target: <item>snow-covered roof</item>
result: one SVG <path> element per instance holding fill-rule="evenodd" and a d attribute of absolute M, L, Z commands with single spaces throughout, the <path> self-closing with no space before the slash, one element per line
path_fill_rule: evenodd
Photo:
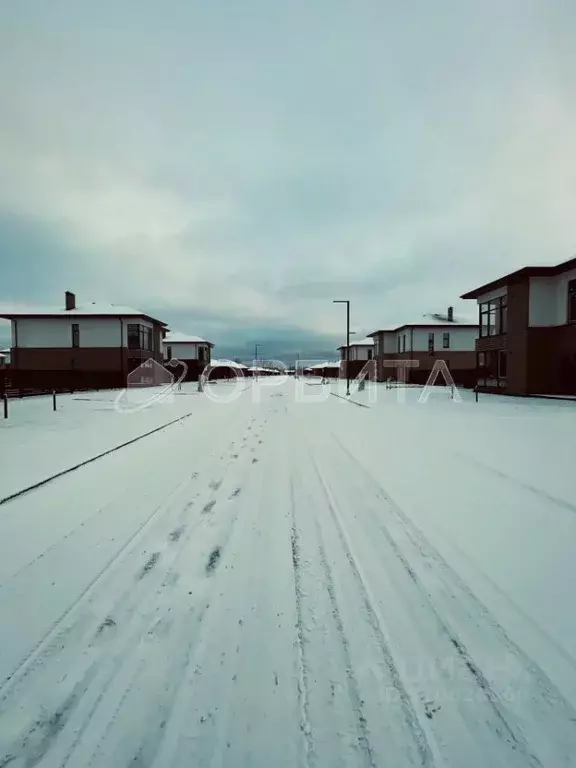
<path fill-rule="evenodd" d="M 354 341 L 350 343 L 349 347 L 374 346 L 374 339 L 368 337 L 358 341 Z M 338 347 L 338 350 L 345 349 L 346 345 L 341 345 L 343 346 Z"/>
<path fill-rule="evenodd" d="M 220 366 L 227 367 L 235 369 L 240 369 L 247 370 L 247 366 L 241 363 L 238 363 L 234 361 L 225 359 L 213 359 L 211 362 L 211 366 L 214 367 Z"/>
<path fill-rule="evenodd" d="M 326 362 L 320 363 L 307 367 L 308 370 L 320 370 L 326 368 L 337 368 L 341 366 L 341 361 L 328 361 Z"/>
<path fill-rule="evenodd" d="M 82 305 L 78 305 L 75 309 L 67 310 L 63 308 L 38 307 L 24 310 L 20 309 L 14 311 L 4 310 L 0 313 L 0 317 L 5 319 L 20 318 L 31 318 L 66 317 L 70 316 L 77 317 L 100 317 L 104 316 L 119 317 L 140 317 L 161 325 L 166 326 L 167 324 L 138 309 L 126 306 L 107 304 L 102 304 L 94 302 Z"/>
<path fill-rule="evenodd" d="M 376 333 L 395 332 L 404 328 L 417 327 L 433 327 L 437 326 L 450 327 L 478 327 L 477 320 L 467 316 L 454 315 L 452 320 L 449 320 L 447 315 L 442 313 L 427 313 L 409 322 L 404 321 L 397 325 L 379 329 L 368 335 L 373 337 Z"/>
<path fill-rule="evenodd" d="M 454 327 L 461 326 L 477 326 L 478 322 L 468 317 L 460 316 L 453 316 L 453 320 L 449 320 L 447 316 L 441 313 L 428 313 L 414 319 L 410 322 L 404 322 L 396 328 L 396 329 L 413 326 L 450 326 Z"/>
<path fill-rule="evenodd" d="M 213 344 L 198 336 L 191 335 L 179 332 L 169 332 L 163 340 L 164 344 L 194 343 L 200 343 L 209 344 L 211 347 Z"/>

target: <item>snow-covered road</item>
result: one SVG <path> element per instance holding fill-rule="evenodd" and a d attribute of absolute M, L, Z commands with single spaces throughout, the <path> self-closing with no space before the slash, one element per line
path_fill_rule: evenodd
<path fill-rule="evenodd" d="M 576 479 L 559 472 L 575 425 L 576 405 L 548 403 L 540 407 L 502 398 L 477 404 L 432 397 L 427 404 L 399 403 L 389 391 L 368 409 L 332 397 L 302 402 L 292 383 L 252 385 L 226 405 L 195 397 L 191 416 L 0 506 L 0 767 L 96 767 L 302 768 L 446 766 L 459 768 L 576 766 L 576 624 L 574 612 L 576 521 Z M 555 434 L 548 459 L 542 445 L 534 446 L 534 469 L 506 464 L 514 446 Z"/>

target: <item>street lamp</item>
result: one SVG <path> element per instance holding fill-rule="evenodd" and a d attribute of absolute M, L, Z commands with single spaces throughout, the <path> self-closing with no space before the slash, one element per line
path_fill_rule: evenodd
<path fill-rule="evenodd" d="M 257 369 L 258 365 L 258 352 L 259 348 L 263 345 L 259 344 L 255 344 L 254 357 L 254 364 L 253 377 L 258 378 L 258 373 Z"/>
<path fill-rule="evenodd" d="M 349 396 L 350 394 L 349 363 L 350 334 L 350 300 L 334 300 L 333 303 L 346 304 L 346 373 L 346 395 Z"/>

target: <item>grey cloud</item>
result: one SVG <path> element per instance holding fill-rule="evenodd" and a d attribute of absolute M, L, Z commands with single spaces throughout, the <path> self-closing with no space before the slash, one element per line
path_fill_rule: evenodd
<path fill-rule="evenodd" d="M 490 0 L 476 4 L 447 0 L 442 13 L 432 4 L 334 0 L 254 1 L 249 8 L 173 0 L 168 13 L 151 0 L 85 4 L 62 0 L 43 6 L 23 0 L 0 10 L 1 96 L 0 154 L 0 258 L 5 260 L 0 299 L 52 300 L 67 286 L 86 296 L 145 306 L 183 330 L 208 335 L 239 350 L 253 335 L 282 344 L 328 349 L 333 345 L 320 334 L 340 322 L 332 298 L 352 298 L 355 322 L 367 328 L 444 308 L 465 290 L 526 263 L 561 261 L 574 251 L 573 203 L 576 178 L 573 138 L 576 119 L 570 96 L 576 70 L 576 54 L 570 35 L 576 16 L 573 4 Z M 107 182 L 119 195 L 129 227 L 104 247 L 94 235 L 95 226 L 115 212 L 106 209 Z M 190 210 L 190 224 L 162 228 L 157 239 L 146 230 L 146 217 L 179 222 L 179 209 Z M 30 207 L 27 219 L 14 220 L 13 184 Z M 221 217 L 194 216 L 204 202 L 226 211 Z M 36 193 L 38 178 L 45 183 L 57 214 Z M 91 207 L 90 189 L 101 181 L 111 172 Z M 59 169 L 47 180 L 42 174 L 54 161 Z M 27 281 L 24 268 L 34 270 L 37 281 Z M 86 204 L 74 207 L 80 189 Z"/>

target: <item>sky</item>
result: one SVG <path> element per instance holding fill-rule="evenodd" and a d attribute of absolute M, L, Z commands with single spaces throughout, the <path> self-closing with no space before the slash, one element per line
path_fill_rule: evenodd
<path fill-rule="evenodd" d="M 0 308 L 62 305 L 64 290 L 74 290 L 80 302 L 100 301 L 135 306 L 168 322 L 171 328 L 215 341 L 217 353 L 239 354 L 262 342 L 261 355 L 332 353 L 345 334 L 345 312 L 333 299 L 350 299 L 352 327 L 358 335 L 449 307 L 474 317 L 476 308 L 458 298 L 462 293 L 526 264 L 556 264 L 576 254 L 576 46 L 576 6 L 572 0 L 426 0 L 245 0 L 100 0 L 0 1 Z"/>

